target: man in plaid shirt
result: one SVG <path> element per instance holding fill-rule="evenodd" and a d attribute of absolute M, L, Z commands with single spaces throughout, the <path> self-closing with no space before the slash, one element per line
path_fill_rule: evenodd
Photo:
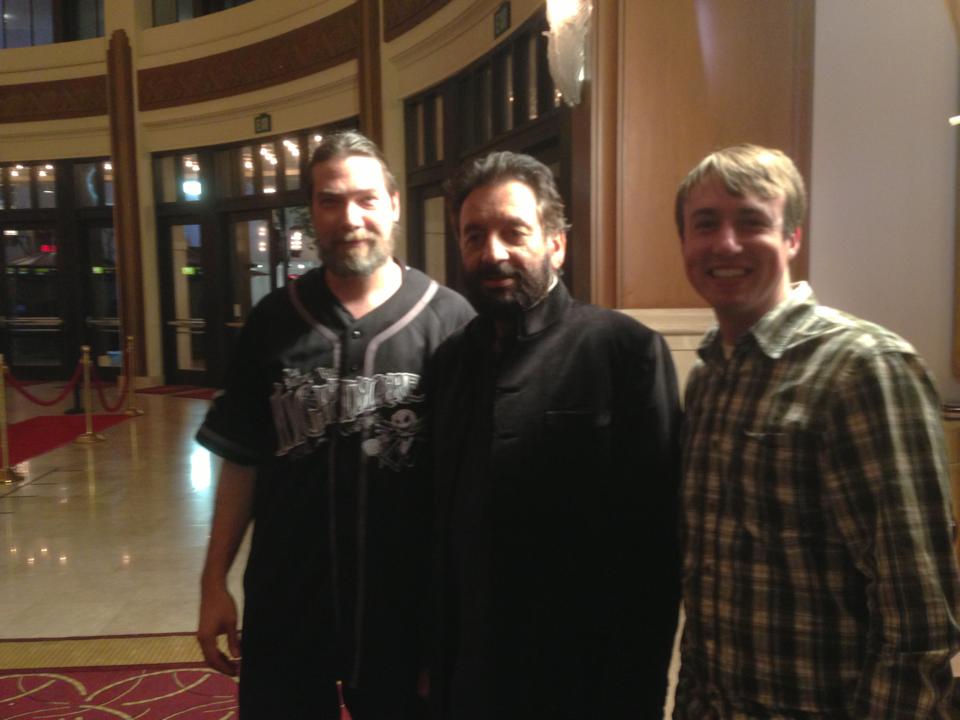
<path fill-rule="evenodd" d="M 952 547 L 954 533 L 939 402 L 929 373 L 910 343 L 883 328 L 818 304 L 806 283 L 790 284 L 789 262 L 799 250 L 806 200 L 803 181 L 791 160 L 779 151 L 743 144 L 708 155 L 684 180 L 677 194 L 676 216 L 687 275 L 694 288 L 714 309 L 719 326 L 706 334 L 687 384 L 682 493 L 683 591 L 686 619 L 675 718 L 957 718 L 950 661 L 960 648 L 960 577 Z"/>

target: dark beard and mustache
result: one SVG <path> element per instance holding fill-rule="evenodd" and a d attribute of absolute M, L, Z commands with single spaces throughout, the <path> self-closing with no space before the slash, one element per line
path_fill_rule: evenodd
<path fill-rule="evenodd" d="M 472 272 L 464 271 L 464 283 L 467 296 L 480 314 L 493 316 L 497 318 L 509 318 L 537 304 L 547 295 L 554 277 L 549 255 L 544 257 L 541 264 L 533 270 L 517 267 L 506 261 L 482 265 Z M 483 280 L 512 278 L 515 284 L 508 288 L 488 288 L 483 285 Z"/>
<path fill-rule="evenodd" d="M 324 267 L 334 274 L 341 277 L 368 277 L 389 260 L 392 254 L 392 241 L 384 240 L 379 234 L 364 230 L 358 230 L 330 239 L 320 245 L 320 255 Z M 343 252 L 339 249 L 342 243 L 365 242 L 367 247 L 367 254 L 357 255 L 352 252 Z"/>

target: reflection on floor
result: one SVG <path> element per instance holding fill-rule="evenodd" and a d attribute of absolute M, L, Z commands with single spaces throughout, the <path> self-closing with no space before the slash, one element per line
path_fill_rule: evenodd
<path fill-rule="evenodd" d="M 195 629 L 199 594 L 199 575 L 207 540 L 218 461 L 194 442 L 193 435 L 209 404 L 204 400 L 137 394 L 134 399 L 146 414 L 104 431 L 105 442 L 89 445 L 69 444 L 18 466 L 26 480 L 0 488 L 0 638 L 62 637 L 136 633 L 191 632 Z M 41 414 L 60 414 L 73 404 L 72 399 L 55 408 L 42 408 L 7 389 L 8 419 L 11 423 Z M 57 384 L 31 386 L 30 391 L 41 398 L 55 397 Z M 243 556 L 231 575 L 231 584 L 239 596 Z"/>
<path fill-rule="evenodd" d="M 70 444 L 17 466 L 26 479 L 0 488 L 0 639 L 77 637 L 110 635 L 194 632 L 199 600 L 199 577 L 206 546 L 219 460 L 192 440 L 209 404 L 206 400 L 137 393 L 134 401 L 146 414 L 104 431 L 105 442 L 91 445 Z M 12 423 L 41 414 L 59 414 L 73 405 L 72 399 L 55 408 L 40 408 L 7 389 L 8 420 Z M 244 543 L 229 582 L 239 602 L 248 541 Z M 59 384 L 32 386 L 30 392 L 42 398 L 55 397 Z M 670 676 L 676 681 L 676 654 Z"/>

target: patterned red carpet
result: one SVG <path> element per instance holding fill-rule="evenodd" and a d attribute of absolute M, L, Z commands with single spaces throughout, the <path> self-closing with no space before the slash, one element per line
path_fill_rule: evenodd
<path fill-rule="evenodd" d="M 0 640 L 0 720 L 219 720 L 236 720 L 236 681 L 203 667 L 198 646 L 191 633 L 169 633 L 163 634 L 15 640 Z"/>
<path fill-rule="evenodd" d="M 0 718 L 41 720 L 52 719 L 114 720 L 118 718 L 142 720 L 168 720 L 174 718 L 208 718 L 212 720 L 236 719 L 236 683 L 232 679 L 204 668 L 179 665 L 174 667 L 150 666 L 135 668 L 86 668 L 14 671 L 0 671 Z"/>

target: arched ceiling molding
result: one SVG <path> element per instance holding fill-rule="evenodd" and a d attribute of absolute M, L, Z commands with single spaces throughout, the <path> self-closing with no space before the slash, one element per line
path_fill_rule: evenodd
<path fill-rule="evenodd" d="M 448 4 L 452 0 L 391 0 L 384 3 L 384 40 L 388 42 L 395 39 L 418 25 Z"/>
<path fill-rule="evenodd" d="M 452 73 L 467 66 L 494 47 L 498 39 L 493 38 L 492 14 L 498 6 L 498 0 L 464 0 L 453 5 L 453 12 L 445 13 L 446 17 L 434 19 L 386 47 L 385 59 L 397 73 L 398 97 L 407 97 L 448 77 Z M 512 28 L 518 27 L 542 7 L 542 0 L 513 0 L 511 7 Z"/>
<path fill-rule="evenodd" d="M 140 137 L 143 149 L 150 153 L 192 146 L 214 145 L 249 138 L 251 117 L 268 106 L 272 115 L 273 127 L 272 132 L 282 133 L 358 115 L 357 62 L 351 61 L 324 72 L 320 78 L 310 77 L 284 84 L 281 88 L 270 88 L 219 101 L 194 105 L 189 108 L 168 108 L 140 115 L 142 133 Z"/>
<path fill-rule="evenodd" d="M 278 36 L 236 49 L 193 60 L 138 71 L 139 109 L 145 111 L 178 106 L 232 96 L 287 82 L 319 72 L 356 58 L 359 51 L 360 26 L 357 5 L 354 4 L 317 21 Z"/>
<path fill-rule="evenodd" d="M 107 115 L 106 75 L 97 75 L 71 79 L 0 86 L 0 123 L 19 123 Z"/>

